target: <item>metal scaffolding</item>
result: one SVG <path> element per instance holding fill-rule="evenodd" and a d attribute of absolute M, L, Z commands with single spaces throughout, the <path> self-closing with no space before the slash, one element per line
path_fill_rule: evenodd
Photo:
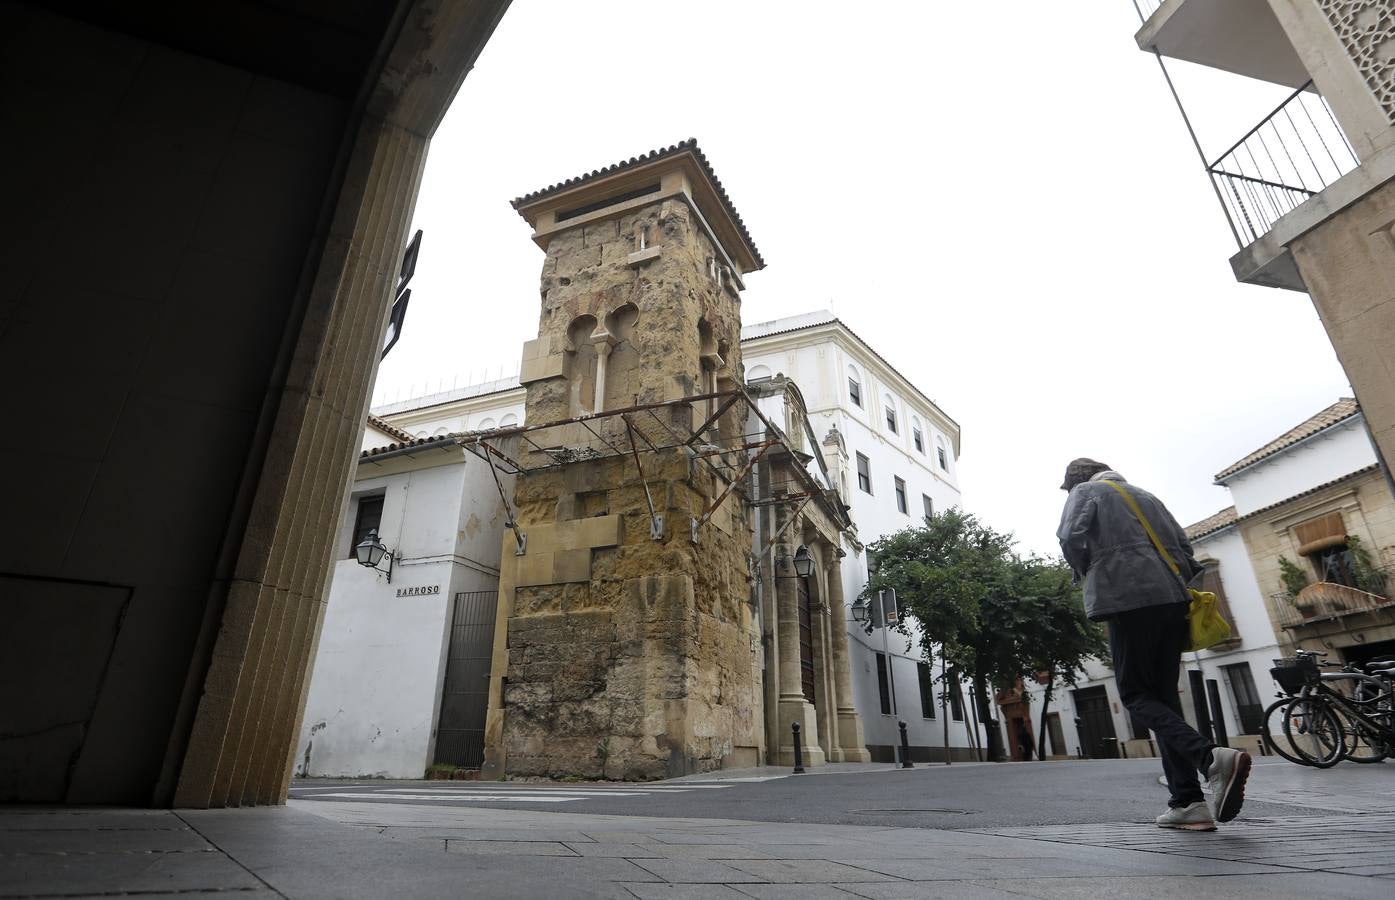
<path fill-rule="evenodd" d="M 665 524 L 661 512 L 656 509 L 642 457 L 678 450 L 714 476 L 722 486 L 702 512 L 690 520 L 690 539 L 697 543 L 700 530 L 734 491 L 744 486 L 751 505 L 804 504 L 827 489 L 800 465 L 789 467 L 794 477 L 771 485 L 766 497 L 752 496 L 749 474 L 776 447 L 795 454 L 785 430 L 771 420 L 744 387 L 659 401 L 547 422 L 453 435 L 455 443 L 491 465 L 520 556 L 526 549 L 526 541 L 498 473 L 524 478 L 579 462 L 612 459 L 630 460 L 644 490 L 653 540 L 663 540 Z M 546 447 L 541 432 L 578 425 L 586 435 L 582 442 Z M 688 416 L 659 415 L 681 408 L 706 407 L 711 411 L 697 428 L 680 425 Z M 531 452 L 506 451 L 504 447 L 515 438 Z M 756 433 L 746 431 L 753 418 L 759 424 Z"/>

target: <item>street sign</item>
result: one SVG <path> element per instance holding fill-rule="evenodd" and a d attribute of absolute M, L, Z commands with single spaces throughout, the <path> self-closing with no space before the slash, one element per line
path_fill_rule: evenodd
<path fill-rule="evenodd" d="M 394 298 L 381 352 L 380 360 L 386 356 L 400 338 L 411 293 L 407 286 L 414 274 L 419 253 L 423 232 L 419 228 L 404 252 L 394 294 Z"/>

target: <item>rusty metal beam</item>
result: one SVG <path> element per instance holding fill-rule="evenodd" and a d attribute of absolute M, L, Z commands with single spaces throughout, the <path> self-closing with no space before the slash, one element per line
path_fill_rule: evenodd
<path fill-rule="evenodd" d="M 732 491 L 746 476 L 771 447 L 777 445 L 779 441 L 771 441 L 758 452 L 751 456 L 736 476 L 729 482 L 725 488 L 712 502 L 693 526 L 694 532 L 703 525 L 707 523 L 720 505 Z"/>

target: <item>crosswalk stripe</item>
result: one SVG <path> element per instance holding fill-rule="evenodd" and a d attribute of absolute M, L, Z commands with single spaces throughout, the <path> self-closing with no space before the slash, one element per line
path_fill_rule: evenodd
<path fill-rule="evenodd" d="M 468 800 L 474 802 L 564 802 L 587 799 L 582 796 L 543 796 L 535 795 L 475 794 L 457 797 L 437 795 L 413 794 L 361 793 L 342 793 L 315 794 L 316 799 L 325 798 L 339 798 L 357 800 L 370 800 L 374 799 L 387 800 L 431 801 Z"/>

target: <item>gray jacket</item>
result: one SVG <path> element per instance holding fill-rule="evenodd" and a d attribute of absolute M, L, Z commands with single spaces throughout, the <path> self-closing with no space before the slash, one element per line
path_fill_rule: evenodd
<path fill-rule="evenodd" d="M 1070 490 L 1057 534 L 1063 554 L 1079 580 L 1083 578 L 1084 601 L 1088 617 L 1097 620 L 1135 609 L 1190 600 L 1183 581 L 1191 582 L 1202 570 L 1180 525 L 1157 498 L 1139 487 L 1125 484 L 1182 573 L 1177 578 L 1158 553 L 1141 524 L 1116 489 L 1102 482 L 1106 480 L 1124 482 L 1122 475 L 1107 470 Z"/>

